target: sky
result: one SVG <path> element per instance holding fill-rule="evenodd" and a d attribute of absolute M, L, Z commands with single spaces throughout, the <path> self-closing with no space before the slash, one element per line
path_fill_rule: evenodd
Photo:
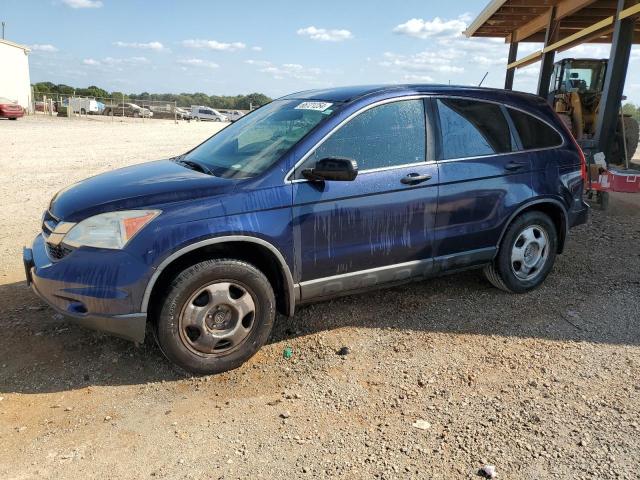
<path fill-rule="evenodd" d="M 488 71 L 484 86 L 503 87 L 508 46 L 500 39 L 468 39 L 461 33 L 489 1 L 369 0 L 325 0 L 321 2 L 237 0 L 223 2 L 218 0 L 0 0 L 0 20 L 6 21 L 6 39 L 32 47 L 30 66 L 31 82 L 48 81 L 80 87 L 96 85 L 110 91 L 163 93 L 202 92 L 212 95 L 230 95 L 260 92 L 275 97 L 306 89 L 345 85 L 381 83 L 443 83 L 477 85 Z M 633 47 L 625 91 L 629 101 L 640 101 L 640 51 Z M 516 71 L 514 90 L 535 91 L 539 64 Z M 557 57 L 608 57 L 609 45 L 586 45 L 564 52 Z M 519 57 L 538 49 L 540 44 L 520 44 Z"/>

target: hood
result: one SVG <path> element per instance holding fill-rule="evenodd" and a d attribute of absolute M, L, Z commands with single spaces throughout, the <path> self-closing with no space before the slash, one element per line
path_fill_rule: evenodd
<path fill-rule="evenodd" d="M 49 209 L 50 213 L 62 221 L 76 222 L 97 214 L 111 211 L 141 208 L 226 193 L 234 189 L 235 181 L 212 176 L 186 168 L 170 160 L 161 160 L 115 170 L 85 179 L 58 192 L 51 201 Z"/>

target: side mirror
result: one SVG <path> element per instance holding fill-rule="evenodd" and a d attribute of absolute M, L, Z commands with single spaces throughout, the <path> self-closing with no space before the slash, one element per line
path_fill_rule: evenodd
<path fill-rule="evenodd" d="M 354 159 L 335 157 L 330 157 L 319 160 L 316 164 L 314 168 L 306 169 L 302 170 L 302 175 L 307 179 L 311 181 L 352 181 L 356 178 L 358 171 L 357 163 Z"/>

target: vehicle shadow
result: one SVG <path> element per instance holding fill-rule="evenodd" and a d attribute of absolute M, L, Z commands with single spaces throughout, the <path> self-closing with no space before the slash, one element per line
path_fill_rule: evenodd
<path fill-rule="evenodd" d="M 640 267 L 624 269 L 618 274 L 607 265 L 595 265 L 588 259 L 580 259 L 579 250 L 573 254 L 559 257 L 554 271 L 541 288 L 525 295 L 508 294 L 494 288 L 475 270 L 300 307 L 293 319 L 279 316 L 269 342 L 292 342 L 294 338 L 345 327 L 390 329 L 439 333 L 546 339 L 553 341 L 640 345 L 640 325 L 637 315 L 640 292 Z M 0 286 L 0 303 L 3 307 L 4 320 L 0 325 L 0 393 L 38 393 L 70 390 L 95 385 L 126 385 L 184 378 L 186 374 L 171 366 L 148 335 L 146 343 L 138 346 L 126 341 L 88 330 L 66 321 L 37 298 L 23 282 Z M 636 254 L 635 263 L 640 263 Z"/>

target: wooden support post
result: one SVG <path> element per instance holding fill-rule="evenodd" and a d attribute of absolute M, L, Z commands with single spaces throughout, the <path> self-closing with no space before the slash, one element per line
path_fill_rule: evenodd
<path fill-rule="evenodd" d="M 505 78 L 505 84 L 504 88 L 507 90 L 512 90 L 513 86 L 514 76 L 515 72 L 515 68 L 507 68 Z M 507 64 L 510 64 L 516 61 L 517 57 L 518 46 L 518 42 L 510 43 L 509 50 L 508 59 Z"/>
<path fill-rule="evenodd" d="M 615 18 L 611 49 L 597 120 L 595 138 L 598 150 L 605 153 L 606 162 L 609 163 L 615 140 L 615 133 L 618 121 L 618 117 L 630 55 L 633 38 L 635 19 L 630 17 L 620 19 L 620 13 L 624 10 L 625 0 L 618 0 Z"/>
<path fill-rule="evenodd" d="M 555 51 L 550 51 L 542 53 L 540 72 L 538 82 L 537 95 L 547 98 L 549 91 L 550 81 L 553 69 L 553 65 L 555 57 Z M 549 18 L 545 35 L 545 48 L 558 40 L 560 22 L 556 20 L 556 7 L 552 7 L 550 11 Z"/>

